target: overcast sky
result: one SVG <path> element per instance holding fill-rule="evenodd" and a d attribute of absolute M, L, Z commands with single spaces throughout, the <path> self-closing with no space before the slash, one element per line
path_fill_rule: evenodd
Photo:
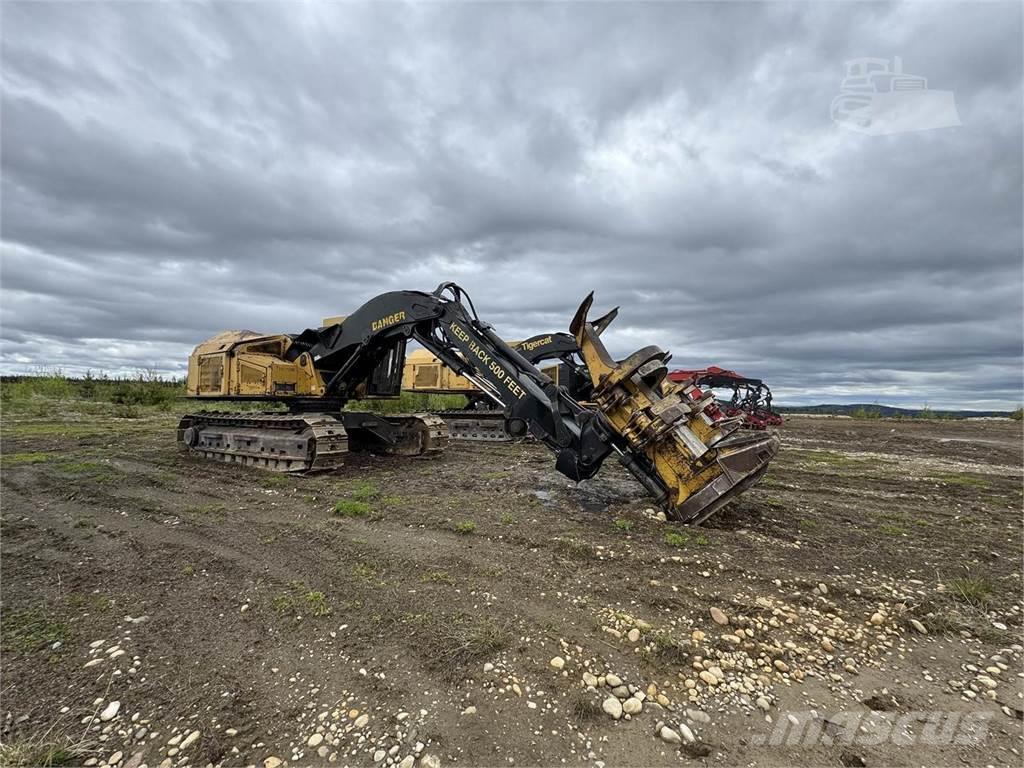
<path fill-rule="evenodd" d="M 596 290 L 595 312 L 622 305 L 606 341 L 619 357 L 649 343 L 671 350 L 680 367 L 719 365 L 766 378 L 782 403 L 873 402 L 941 407 L 1014 407 L 1022 400 L 1022 23 L 1020 3 L 485 4 L 16 3 L 2 3 L 2 370 L 127 371 L 150 368 L 181 376 L 192 345 L 223 329 L 295 333 L 390 289 L 432 290 L 442 280 L 456 280 L 469 291 L 481 315 L 508 339 L 565 328 L 584 294 Z M 873 137 L 845 129 L 829 119 L 848 59 L 902 56 L 903 69 L 954 95 L 962 126 Z"/>

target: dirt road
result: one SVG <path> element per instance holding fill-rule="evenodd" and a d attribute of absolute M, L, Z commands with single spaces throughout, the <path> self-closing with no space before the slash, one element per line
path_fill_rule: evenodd
<path fill-rule="evenodd" d="M 294 478 L 192 460 L 174 448 L 172 416 L 91 420 L 72 414 L 64 421 L 6 419 L 2 430 L 2 581 L 3 743 L 14 746 L 69 741 L 68 762 L 130 766 L 239 765 L 557 765 L 1020 765 L 1022 711 L 1021 584 L 1022 435 L 1019 423 L 792 418 L 781 431 L 784 448 L 761 484 L 700 530 L 676 527 L 659 520 L 637 484 L 612 463 L 579 488 L 556 473 L 550 455 L 538 444 L 454 444 L 440 457 L 422 460 L 354 455 L 345 468 L 326 476 Z"/>

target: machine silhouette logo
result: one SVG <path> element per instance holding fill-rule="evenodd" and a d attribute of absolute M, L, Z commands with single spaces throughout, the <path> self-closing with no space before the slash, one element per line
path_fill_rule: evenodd
<path fill-rule="evenodd" d="M 892 60 L 866 57 L 845 61 L 846 75 L 840 87 L 840 93 L 833 99 L 830 109 L 831 119 L 841 127 L 870 135 L 879 135 L 935 129 L 962 125 L 957 109 L 953 92 L 929 89 L 927 78 L 902 72 L 902 59 L 896 56 Z"/>

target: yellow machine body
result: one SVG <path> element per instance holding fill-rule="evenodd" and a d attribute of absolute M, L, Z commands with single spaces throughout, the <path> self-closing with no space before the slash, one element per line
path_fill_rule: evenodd
<path fill-rule="evenodd" d="M 292 341 L 288 335 L 262 335 L 249 331 L 227 331 L 205 341 L 195 348 L 188 361 L 187 392 L 189 396 L 203 398 L 244 397 L 319 397 L 325 393 L 324 383 L 308 354 L 299 355 L 294 361 L 285 360 L 285 355 Z"/>
<path fill-rule="evenodd" d="M 450 369 L 427 349 L 417 349 L 407 353 L 402 378 L 402 390 L 427 394 L 462 394 L 471 395 L 480 391 L 473 382 Z"/>

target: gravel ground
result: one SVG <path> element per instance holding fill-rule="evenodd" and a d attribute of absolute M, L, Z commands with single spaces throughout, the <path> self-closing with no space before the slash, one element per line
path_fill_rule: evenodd
<path fill-rule="evenodd" d="M 784 447 L 762 483 L 699 530 L 660 521 L 636 484 L 612 462 L 593 480 L 576 486 L 555 473 L 550 455 L 538 444 L 453 444 L 437 459 L 358 456 L 330 475 L 296 478 L 192 460 L 173 446 L 174 417 L 88 418 L 69 411 L 59 420 L 5 419 L 2 429 L 2 565 L 3 763 L 24 761 L 48 748 L 56 761 L 126 768 L 197 765 L 550 765 L 1020 765 L 1024 714 L 1021 581 L 1022 437 L 1020 423 L 791 418 L 780 431 Z"/>

